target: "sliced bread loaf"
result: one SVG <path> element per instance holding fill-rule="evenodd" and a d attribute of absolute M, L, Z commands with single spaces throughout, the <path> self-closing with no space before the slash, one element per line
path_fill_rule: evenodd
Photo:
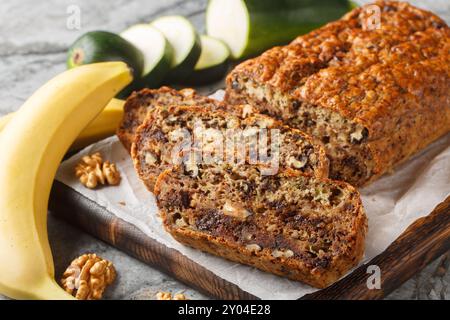
<path fill-rule="evenodd" d="M 233 109 L 242 116 L 232 114 L 219 110 L 213 111 L 209 108 L 194 106 L 173 106 L 169 107 L 157 106 L 148 116 L 144 122 L 137 130 L 131 153 L 137 173 L 151 192 L 159 174 L 166 169 L 181 163 L 185 164 L 187 171 L 194 175 L 198 172 L 198 165 L 203 163 L 216 164 L 229 163 L 227 164 L 247 163 L 254 164 L 263 163 L 269 166 L 268 170 L 274 170 L 271 174 L 276 173 L 279 168 L 290 168 L 313 174 L 319 177 L 326 177 L 328 173 L 328 161 L 321 145 L 314 142 L 312 138 L 298 130 L 292 129 L 269 117 L 257 114 L 244 118 L 247 112 L 247 106 L 238 106 Z"/>
<path fill-rule="evenodd" d="M 227 259 L 256 267 L 262 270 L 303 282 L 319 288 L 323 288 L 333 283 L 359 262 L 363 255 L 367 221 L 357 190 L 347 183 L 317 178 L 300 172 L 287 169 L 271 176 L 262 176 L 260 167 L 245 164 L 240 166 L 218 165 L 198 165 L 198 175 L 194 177 L 181 166 L 164 171 L 156 181 L 155 192 L 160 212 L 165 227 L 176 240 L 184 244 Z"/>
<path fill-rule="evenodd" d="M 162 87 L 159 89 L 144 89 L 138 92 L 135 92 L 128 98 L 124 107 L 124 116 L 117 131 L 117 135 L 122 143 L 128 151 L 130 151 L 134 136 L 136 130 L 143 122 L 149 110 L 151 110 L 158 105 L 168 106 L 173 105 L 198 105 L 212 109 L 222 108 L 222 105 L 219 101 L 197 94 L 195 90 L 191 89 L 185 89 L 178 91 L 168 87 Z"/>
<path fill-rule="evenodd" d="M 260 113 L 266 113 L 282 120 L 286 123 L 322 140 L 330 161 L 330 176 L 335 179 L 344 180 L 358 186 L 366 184 L 387 172 L 450 131 L 450 29 L 444 21 L 430 12 L 414 7 L 406 2 L 388 1 L 377 1 L 376 3 L 354 9 L 342 18 L 308 34 L 300 36 L 287 46 L 272 48 L 256 58 L 248 60 L 237 66 L 229 75 L 227 81 L 227 101 L 232 104 L 249 103 L 258 108 Z M 379 25 L 369 25 L 379 19 Z"/>

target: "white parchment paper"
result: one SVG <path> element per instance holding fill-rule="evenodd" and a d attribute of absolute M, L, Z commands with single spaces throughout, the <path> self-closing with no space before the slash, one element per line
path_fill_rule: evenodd
<path fill-rule="evenodd" d="M 192 260 L 210 270 L 220 277 L 235 284 L 244 290 L 263 299 L 295 299 L 317 290 L 307 285 L 263 272 L 250 267 L 228 261 L 179 244 L 163 229 L 153 194 L 148 192 L 135 173 L 131 159 L 116 137 L 111 137 L 88 147 L 61 164 L 56 179 L 72 188 L 103 207 L 120 218 L 135 225 L 147 235 L 166 246 L 177 250 Z M 365 262 L 382 252 L 391 243 L 415 220 L 430 213 L 438 203 L 442 202 L 450 193 L 450 134 L 446 135 L 397 169 L 393 174 L 382 178 L 361 190 L 363 202 L 369 221 L 369 230 L 366 242 Z M 122 176 L 121 186 L 90 190 L 81 185 L 74 175 L 74 167 L 82 156 L 99 151 L 103 157 L 117 164 Z"/>

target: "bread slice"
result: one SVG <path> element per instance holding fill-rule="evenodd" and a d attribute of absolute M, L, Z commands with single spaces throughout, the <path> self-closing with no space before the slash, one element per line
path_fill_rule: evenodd
<path fill-rule="evenodd" d="M 317 178 L 301 172 L 287 169 L 271 176 L 263 176 L 259 166 L 243 164 L 239 166 L 199 165 L 199 174 L 195 178 L 181 166 L 164 171 L 157 180 L 155 190 L 158 205 L 165 228 L 176 240 L 191 247 L 241 263 L 253 266 L 262 270 L 303 282 L 315 287 L 324 288 L 337 280 L 358 263 L 363 256 L 367 222 L 358 191 L 347 183 Z"/>
<path fill-rule="evenodd" d="M 144 89 L 138 92 L 135 92 L 128 98 L 124 107 L 124 115 L 117 131 L 117 136 L 128 151 L 131 151 L 131 145 L 133 141 L 135 132 L 144 120 L 149 110 L 152 110 L 155 106 L 160 105 L 166 106 L 173 105 L 199 105 L 208 108 L 215 109 L 222 108 L 222 104 L 218 101 L 198 94 L 192 89 L 185 89 L 178 91 L 168 87 L 162 87 L 159 89 Z"/>
<path fill-rule="evenodd" d="M 374 4 L 380 9 L 380 27 L 367 26 L 373 21 L 373 7 L 359 7 L 350 12 L 341 19 L 305 35 L 300 36 L 289 45 L 268 50 L 260 56 L 241 63 L 228 75 L 226 101 L 231 104 L 248 103 L 257 107 L 259 112 L 268 114 L 323 141 L 330 161 L 330 176 L 335 179 L 344 180 L 358 186 L 366 184 L 387 172 L 392 171 L 394 167 L 450 131 L 450 29 L 444 21 L 432 13 L 415 7 L 406 2 L 378 1 Z"/>
<path fill-rule="evenodd" d="M 248 106 L 237 106 L 232 110 L 241 115 L 232 114 L 219 110 L 213 111 L 209 108 L 194 106 L 172 106 L 168 107 L 157 106 L 148 116 L 136 133 L 131 153 L 137 173 L 151 192 L 159 173 L 177 164 L 185 163 L 194 174 L 197 170 L 197 164 L 208 162 L 212 164 L 219 163 L 264 163 L 275 172 L 280 168 L 290 168 L 313 174 L 319 177 L 326 177 L 328 173 L 328 162 L 324 150 L 320 144 L 314 142 L 312 138 L 296 129 L 292 129 L 269 117 L 257 114 L 244 117 L 248 112 Z"/>

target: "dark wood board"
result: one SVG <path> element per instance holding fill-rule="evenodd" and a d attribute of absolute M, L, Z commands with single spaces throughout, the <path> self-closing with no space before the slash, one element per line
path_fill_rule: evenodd
<path fill-rule="evenodd" d="M 52 213 L 98 238 L 142 261 L 203 292 L 212 297 L 220 299 L 258 299 L 235 285 L 217 276 L 205 268 L 197 264 L 174 249 L 170 249 L 148 237 L 136 227 L 124 221 L 89 199 L 60 182 L 55 181 L 50 200 L 50 209 Z M 426 216 L 416 221 L 395 241 L 382 253 L 358 268 L 344 278 L 327 288 L 305 296 L 301 299 L 381 299 L 387 295 L 431 262 L 450 249 L 450 196 Z M 375 289 L 369 290 L 366 284 L 369 275 L 366 268 L 370 265 L 377 265 L 381 271 L 381 289 Z"/>

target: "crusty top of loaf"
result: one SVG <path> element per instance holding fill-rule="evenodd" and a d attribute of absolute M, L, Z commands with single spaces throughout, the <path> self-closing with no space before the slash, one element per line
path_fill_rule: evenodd
<path fill-rule="evenodd" d="M 386 1 L 379 1 L 375 3 L 381 10 L 381 25 L 379 29 L 367 30 L 363 27 L 368 16 L 372 14 L 366 6 L 355 9 L 342 18 L 308 34 L 299 37 L 287 46 L 274 48 L 255 58 L 242 63 L 230 75 L 228 81 L 233 81 L 234 77 L 247 77 L 257 82 L 271 86 L 284 93 L 289 93 L 293 98 L 309 104 L 316 105 L 336 111 L 369 127 L 380 126 L 384 122 L 383 117 L 390 117 L 408 112 L 408 108 L 427 104 L 427 98 L 433 95 L 442 98 L 441 104 L 434 102 L 437 106 L 448 105 L 448 92 L 450 88 L 450 29 L 442 19 L 427 11 L 416 8 L 406 3 Z M 374 132 L 379 132 L 381 128 L 375 128 Z"/>

